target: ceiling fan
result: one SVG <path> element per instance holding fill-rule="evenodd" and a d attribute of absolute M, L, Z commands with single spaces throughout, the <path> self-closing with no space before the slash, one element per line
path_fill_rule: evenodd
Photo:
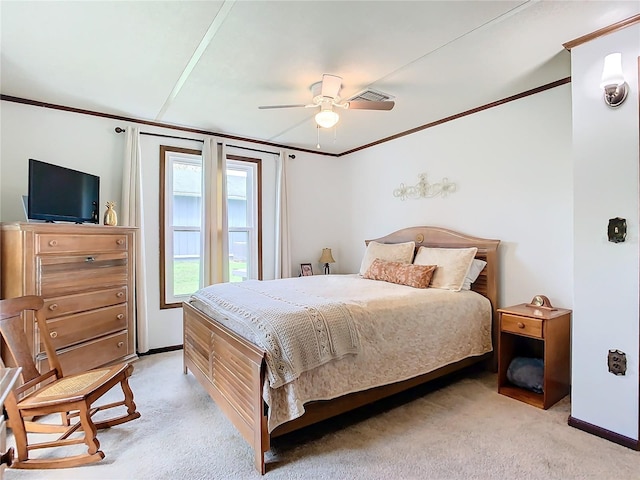
<path fill-rule="evenodd" d="M 301 108 L 313 108 L 320 107 L 320 111 L 315 116 L 315 120 L 319 127 L 330 128 L 334 126 L 339 120 L 339 115 L 333 108 L 350 109 L 381 110 L 390 110 L 395 106 L 395 101 L 385 100 L 358 99 L 367 97 L 357 96 L 353 98 L 342 102 L 339 94 L 342 84 L 342 77 L 328 74 L 323 74 L 322 81 L 314 83 L 310 88 L 312 95 L 312 103 L 308 104 L 278 105 L 259 106 L 258 109 Z M 380 94 L 380 98 L 392 98 L 384 94 Z"/>

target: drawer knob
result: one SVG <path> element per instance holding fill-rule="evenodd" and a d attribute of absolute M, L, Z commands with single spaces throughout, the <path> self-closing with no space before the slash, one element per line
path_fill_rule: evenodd
<path fill-rule="evenodd" d="M 124 296 L 124 292 L 119 292 L 115 295 L 119 298 L 122 298 Z"/>
<path fill-rule="evenodd" d="M 51 240 L 50 242 L 49 240 L 49 244 L 52 248 L 53 247 L 57 246 L 58 243 L 57 240 Z"/>
<path fill-rule="evenodd" d="M 521 329 L 525 328 L 525 327 L 524 323 L 520 322 L 517 323 L 518 328 L 522 328 Z"/>
<path fill-rule="evenodd" d="M 118 341 L 117 348 L 122 348 L 124 346 L 124 342 L 120 341 L 119 343 Z"/>
<path fill-rule="evenodd" d="M 123 239 L 119 239 L 116 241 L 117 245 L 122 245 L 124 244 L 124 240 Z"/>
<path fill-rule="evenodd" d="M 52 338 L 56 338 L 58 335 L 56 331 L 52 331 L 54 332 L 50 332 L 50 337 Z"/>
<path fill-rule="evenodd" d="M 117 319 L 121 320 L 122 319 L 124 318 L 124 314 L 121 313 L 117 315 Z"/>
<path fill-rule="evenodd" d="M 95 261 L 95 258 L 91 256 L 90 256 L 85 259 L 86 262 L 91 263 Z"/>
<path fill-rule="evenodd" d="M 10 467 L 12 465 L 14 457 L 14 449 L 15 448 L 11 447 L 7 450 L 7 452 L 1 455 L 0 458 L 0 464 L 5 464 Z"/>
<path fill-rule="evenodd" d="M 58 308 L 58 305 L 54 303 L 48 306 L 49 310 L 54 311 Z"/>

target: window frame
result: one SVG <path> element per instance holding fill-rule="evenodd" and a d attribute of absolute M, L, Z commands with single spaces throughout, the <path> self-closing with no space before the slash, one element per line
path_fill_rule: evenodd
<path fill-rule="evenodd" d="M 254 169 L 256 188 L 255 186 L 256 203 L 256 211 L 254 215 L 255 225 L 253 228 L 255 230 L 254 240 L 256 243 L 257 254 L 256 259 L 257 265 L 256 278 L 262 280 L 263 276 L 262 255 L 262 163 L 260 159 L 241 156 L 231 154 L 227 154 L 226 159 L 229 161 L 253 164 L 250 168 Z M 240 232 L 250 230 L 246 227 L 240 227 L 232 228 L 228 226 L 228 232 L 236 231 Z"/>
<path fill-rule="evenodd" d="M 169 249 L 173 252 L 173 241 L 167 247 L 167 230 L 166 217 L 172 213 L 171 206 L 167 202 L 167 178 L 171 175 L 167 171 L 167 154 L 171 153 L 175 154 L 192 155 L 202 157 L 202 150 L 191 149 L 161 145 L 160 148 L 160 186 L 159 190 L 160 194 L 159 217 L 160 249 L 159 261 L 160 265 L 160 309 L 181 308 L 183 302 L 179 301 L 168 301 L 167 296 L 167 280 L 173 280 L 173 270 L 172 263 L 167 266 L 167 250 Z M 202 274 L 202 266 L 199 273 L 200 277 L 199 282 L 201 282 Z M 196 230 L 201 232 L 201 226 Z"/>
<path fill-rule="evenodd" d="M 184 296 L 168 298 L 167 291 L 167 281 L 173 282 L 173 264 L 167 265 L 168 250 L 173 251 L 173 240 L 167 240 L 167 216 L 172 213 L 171 206 L 167 202 L 168 188 L 167 181 L 171 174 L 167 169 L 168 161 L 167 154 L 173 154 L 194 155 L 202 158 L 202 151 L 200 150 L 160 145 L 159 214 L 160 253 L 159 257 L 160 309 L 182 308 L 182 301 L 172 301 Z M 255 208 L 255 238 L 257 253 L 256 257 L 257 267 L 257 279 L 263 279 L 262 233 L 262 159 L 246 157 L 232 154 L 226 154 L 227 160 L 252 164 L 249 168 L 253 169 L 255 174 L 255 193 L 256 197 Z M 251 229 L 244 227 L 238 227 L 233 229 L 228 228 L 228 232 L 237 231 L 247 231 Z M 200 264 L 199 283 L 202 284 L 202 264 Z M 201 227 L 193 227 L 193 231 L 201 231 Z M 201 257 L 203 246 L 201 245 Z"/>

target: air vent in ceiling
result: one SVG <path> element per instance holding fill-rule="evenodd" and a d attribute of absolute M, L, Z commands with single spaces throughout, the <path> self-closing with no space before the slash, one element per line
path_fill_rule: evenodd
<path fill-rule="evenodd" d="M 371 89 L 367 89 L 363 91 L 348 99 L 347 101 L 386 101 L 391 100 L 396 97 L 391 95 L 378 91 Z"/>

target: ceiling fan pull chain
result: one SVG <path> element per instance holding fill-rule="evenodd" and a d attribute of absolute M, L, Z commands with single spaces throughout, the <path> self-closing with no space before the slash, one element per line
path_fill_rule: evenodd
<path fill-rule="evenodd" d="M 321 148 L 319 138 L 320 126 L 318 125 L 316 125 L 317 135 L 317 149 L 319 149 Z"/>

